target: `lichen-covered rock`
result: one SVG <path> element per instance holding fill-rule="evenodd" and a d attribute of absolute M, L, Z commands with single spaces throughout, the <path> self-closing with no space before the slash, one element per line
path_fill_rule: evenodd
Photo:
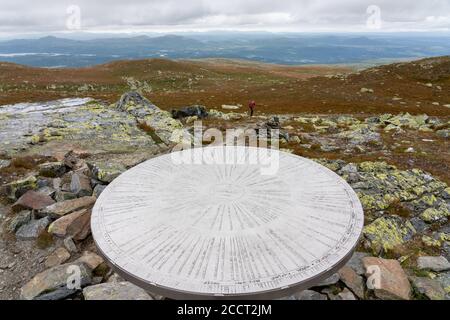
<path fill-rule="evenodd" d="M 62 176 L 66 171 L 66 167 L 63 163 L 59 162 L 52 162 L 48 163 L 44 163 L 39 165 L 39 175 L 46 177 L 50 177 L 53 178 Z"/>
<path fill-rule="evenodd" d="M 71 295 L 83 287 L 91 283 L 91 270 L 83 263 L 69 263 L 57 266 L 56 266 L 46 270 L 38 274 L 21 288 L 21 299 L 26 300 L 57 300 L 65 298 Z M 79 279 L 79 283 L 72 283 L 73 280 L 78 281 Z"/>
<path fill-rule="evenodd" d="M 434 208 L 429 208 L 424 211 L 420 216 L 422 220 L 429 223 L 442 222 L 446 222 L 448 217 L 449 215 L 450 217 L 450 213 L 446 205 L 438 209 Z"/>
<path fill-rule="evenodd" d="M 364 227 L 363 232 L 365 238 L 368 244 L 368 246 L 373 252 L 375 254 L 385 253 L 393 250 L 398 246 L 403 244 L 407 241 L 409 241 L 416 232 L 411 223 L 397 216 L 380 217 L 370 224 Z"/>
<path fill-rule="evenodd" d="M 113 282 L 109 283 L 105 283 L 87 287 L 83 289 L 83 295 L 85 300 L 153 300 L 153 298 L 144 290 L 128 282 L 120 282 L 116 283 Z"/>
<path fill-rule="evenodd" d="M 185 131 L 181 122 L 173 118 L 169 112 L 161 110 L 137 92 L 128 92 L 123 94 L 117 105 L 117 109 L 129 113 L 137 119 L 141 125 L 145 125 L 146 130 L 153 134 L 152 139 L 155 140 L 161 140 L 156 142 L 162 142 L 167 145 L 176 144 L 182 142 L 183 134 L 174 134 L 176 131 L 183 132 Z"/>
<path fill-rule="evenodd" d="M 5 185 L 6 192 L 8 196 L 11 200 L 15 200 L 19 198 L 28 191 L 37 189 L 37 181 L 36 177 L 32 176 L 27 177 L 27 178 L 15 181 Z"/>
<path fill-rule="evenodd" d="M 123 165 L 112 163 L 105 163 L 98 162 L 94 163 L 87 163 L 90 168 L 94 177 L 98 180 L 105 183 L 109 183 L 111 182 L 121 174 L 126 171 L 126 169 Z"/>

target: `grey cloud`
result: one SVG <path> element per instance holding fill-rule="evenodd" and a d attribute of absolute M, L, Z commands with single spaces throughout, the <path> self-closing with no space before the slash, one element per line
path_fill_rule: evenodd
<path fill-rule="evenodd" d="M 399 0 L 288 0 L 216 0 L 212 1 L 202 0 L 119 0 L 102 1 L 74 0 L 42 0 L 38 1 L 14 0 L 0 0 L 0 32 L 7 33 L 42 32 L 53 32 L 64 31 L 67 17 L 66 8 L 73 4 L 80 6 L 82 17 L 82 30 L 89 31 L 125 30 L 130 31 L 185 29 L 205 30 L 212 29 L 249 29 L 294 31 L 303 28 L 314 30 L 319 29 L 364 31 L 364 23 L 367 18 L 366 8 L 371 4 L 380 7 L 385 30 L 402 28 L 432 30 L 437 28 L 450 30 L 450 0 L 433 0 L 421 1 Z"/>

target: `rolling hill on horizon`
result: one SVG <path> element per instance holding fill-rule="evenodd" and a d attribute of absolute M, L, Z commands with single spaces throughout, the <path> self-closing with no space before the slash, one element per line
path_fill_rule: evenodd
<path fill-rule="evenodd" d="M 0 61 L 10 62 L 32 66 L 45 67 L 82 67 L 95 65 L 117 60 L 143 59 L 150 58 L 188 59 L 221 58 L 240 59 L 288 65 L 321 64 L 362 64 L 373 65 L 379 62 L 402 60 L 446 55 L 450 54 L 450 35 L 444 33 L 440 36 L 425 34 L 387 34 L 383 35 L 359 34 L 250 34 L 246 33 L 224 34 L 194 34 L 153 36 L 141 35 L 130 37 L 110 37 L 95 39 L 69 39 L 52 36 L 48 36 L 36 39 L 20 39 L 0 41 Z"/>

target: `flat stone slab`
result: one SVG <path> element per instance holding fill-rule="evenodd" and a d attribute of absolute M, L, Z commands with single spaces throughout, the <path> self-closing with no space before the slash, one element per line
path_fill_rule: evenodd
<path fill-rule="evenodd" d="M 178 163 L 175 159 L 189 154 L 190 150 L 164 155 L 147 161 L 127 171 L 114 180 L 101 194 L 94 207 L 91 220 L 92 233 L 99 250 L 119 275 L 149 291 L 171 298 L 216 299 L 278 298 L 312 287 L 333 274 L 349 260 L 363 229 L 363 210 L 355 193 L 346 182 L 330 170 L 310 160 L 275 150 L 238 147 L 209 147 L 195 150 L 194 154 L 209 159 L 219 159 L 224 151 L 250 157 L 259 152 L 267 153 L 279 166 L 274 174 L 263 174 L 265 164 L 248 161 L 205 164 Z"/>

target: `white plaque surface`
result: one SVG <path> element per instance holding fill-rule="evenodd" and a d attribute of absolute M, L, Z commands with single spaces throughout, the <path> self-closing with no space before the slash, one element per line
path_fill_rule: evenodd
<path fill-rule="evenodd" d="M 101 194 L 93 210 L 91 224 L 94 239 L 100 251 L 118 273 L 130 281 L 153 292 L 174 298 L 275 298 L 313 286 L 322 279 L 330 275 L 348 259 L 357 243 L 363 227 L 363 211 L 357 196 L 348 184 L 332 171 L 310 160 L 275 150 L 268 150 L 278 157 L 278 171 L 274 174 L 261 174 L 261 164 L 244 163 L 200 164 L 175 163 L 171 154 L 151 159 L 129 170 L 114 180 Z M 200 150 L 210 156 L 231 148 L 246 152 L 255 152 L 256 148 L 232 147 L 209 147 Z"/>

